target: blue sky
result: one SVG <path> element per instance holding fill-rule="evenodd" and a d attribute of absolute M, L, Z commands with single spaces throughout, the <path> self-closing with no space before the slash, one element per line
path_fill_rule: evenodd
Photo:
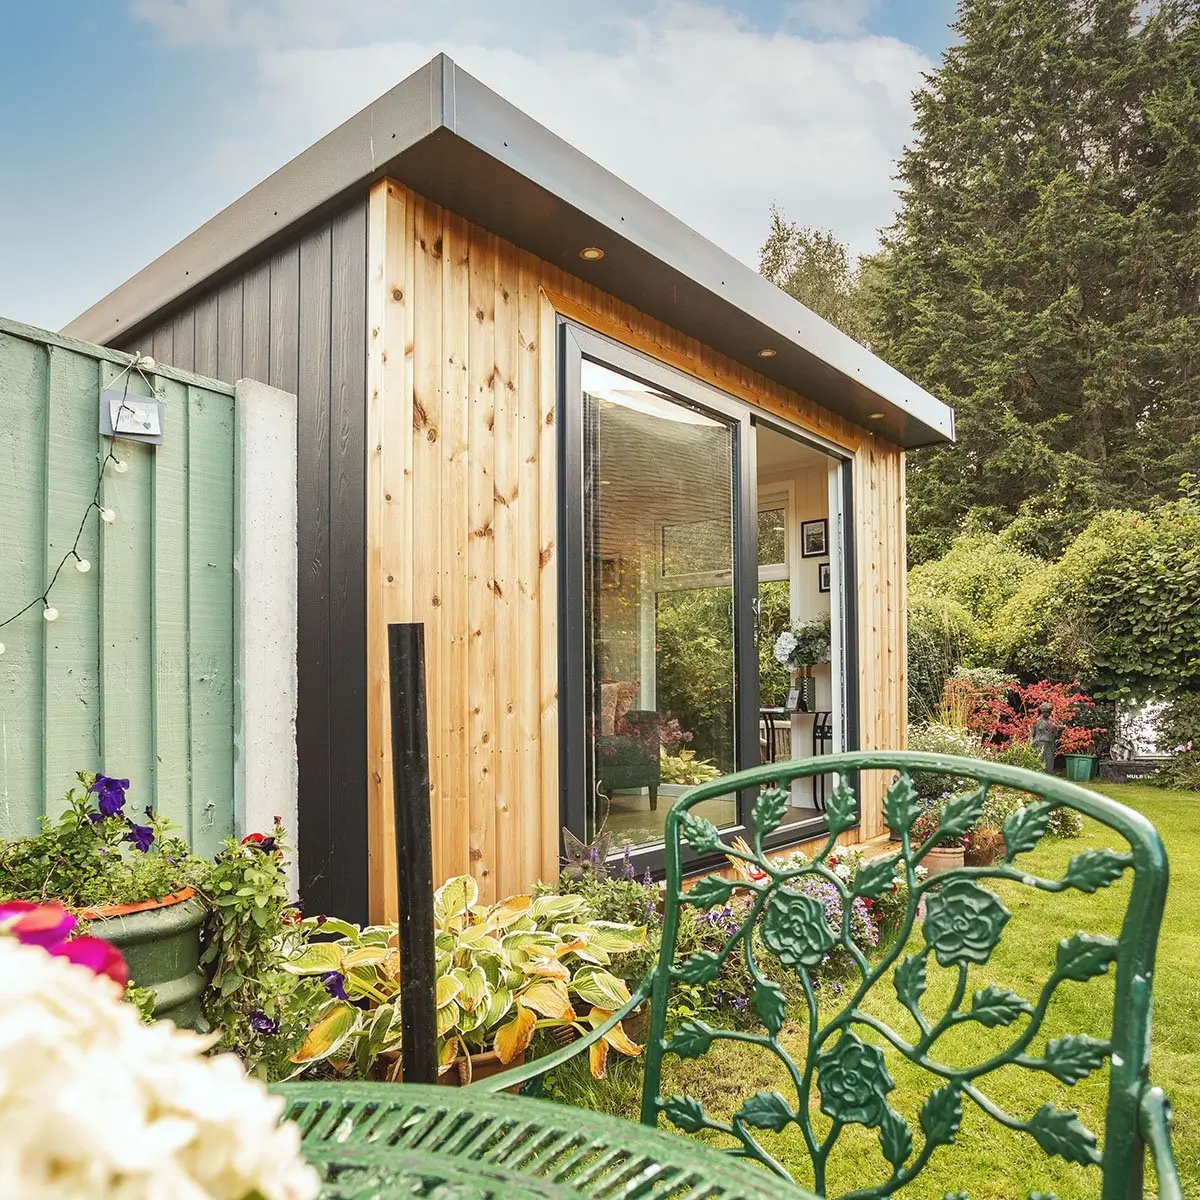
<path fill-rule="evenodd" d="M 0 58 L 0 314 L 52 328 L 61 326 L 241 193 L 440 50 L 534 116 L 733 253 L 753 264 L 772 202 L 794 219 L 831 229 L 858 250 L 868 250 L 895 208 L 891 169 L 910 132 L 910 94 L 950 40 L 954 0 L 573 0 L 101 0 L 9 1 Z"/>

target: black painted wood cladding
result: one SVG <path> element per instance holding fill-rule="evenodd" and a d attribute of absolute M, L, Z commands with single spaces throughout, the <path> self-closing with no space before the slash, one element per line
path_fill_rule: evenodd
<path fill-rule="evenodd" d="M 298 650 L 299 858 L 301 897 L 306 913 L 331 913 L 360 923 L 368 919 L 366 694 L 365 487 L 367 200 L 366 195 L 171 312 L 157 314 L 118 342 L 119 349 L 148 351 L 161 362 L 225 379 L 255 378 L 298 395 Z"/>

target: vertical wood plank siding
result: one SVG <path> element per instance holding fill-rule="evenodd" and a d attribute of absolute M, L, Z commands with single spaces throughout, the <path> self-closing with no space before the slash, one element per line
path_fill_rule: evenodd
<path fill-rule="evenodd" d="M 197 852 L 210 856 L 233 830 L 234 613 L 233 548 L 235 513 L 233 387 L 160 372 L 154 380 L 166 404 L 165 443 L 157 448 L 126 442 L 112 444 L 126 472 L 106 471 L 100 502 L 116 510 L 116 522 L 103 525 L 93 511 L 85 519 L 78 554 L 93 565 L 87 574 L 66 563 L 50 598 L 60 617 L 46 623 L 38 606 L 0 631 L 7 650 L 0 658 L 0 838 L 32 833 L 44 812 L 54 813 L 79 768 L 130 778 L 133 812 L 151 804 L 189 835 Z M 0 389 L 11 401 L 0 435 L 0 506 L 5 528 L 5 561 L 0 576 L 0 619 L 6 618 L 40 593 L 74 539 L 94 494 L 98 464 L 111 445 L 96 432 L 100 391 L 117 379 L 135 395 L 149 395 L 149 384 L 94 348 L 6 322 L 0 328 Z M 172 325 L 171 344 L 181 341 L 188 322 Z"/>
<path fill-rule="evenodd" d="M 301 894 L 307 910 L 362 920 L 367 916 L 366 700 L 365 469 L 367 204 L 365 198 L 327 218 L 179 309 L 120 339 L 122 348 L 150 351 L 161 361 L 188 370 L 213 368 L 222 379 L 253 378 L 298 394 L 298 659 L 299 849 Z"/>
<path fill-rule="evenodd" d="M 858 595 L 861 746 L 902 746 L 905 735 L 906 676 L 904 630 L 903 451 L 485 231 L 469 225 L 392 180 L 372 189 L 368 227 L 367 500 L 368 725 L 372 917 L 395 916 L 385 652 L 387 621 L 420 620 L 427 626 L 435 876 L 472 872 L 489 900 L 556 875 L 558 850 L 555 313 L 562 313 L 825 437 L 853 453 Z M 880 779 L 865 780 L 862 837 L 882 832 Z"/>

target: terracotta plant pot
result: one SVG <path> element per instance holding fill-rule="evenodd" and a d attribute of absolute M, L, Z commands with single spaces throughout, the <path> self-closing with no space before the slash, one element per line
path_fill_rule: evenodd
<path fill-rule="evenodd" d="M 154 1016 L 171 1020 L 181 1027 L 196 1028 L 201 1018 L 201 1002 L 206 980 L 200 967 L 201 935 L 206 909 L 190 888 L 158 900 L 88 909 L 79 914 L 90 923 L 89 933 L 110 942 L 120 950 L 127 964 L 130 980 L 138 986 L 152 989 L 154 993 Z"/>
<path fill-rule="evenodd" d="M 963 867 L 965 855 L 963 846 L 959 845 L 955 847 L 936 846 L 930 849 L 921 860 L 921 865 L 927 869 L 929 876 L 933 876 L 955 868 Z"/>
<path fill-rule="evenodd" d="M 469 1083 L 488 1078 L 504 1071 L 524 1064 L 527 1055 L 523 1051 L 507 1064 L 502 1064 L 495 1052 L 487 1052 L 466 1058 L 460 1057 L 440 1070 L 437 1083 L 447 1086 L 465 1086 Z M 398 1082 L 402 1080 L 400 1051 L 390 1051 L 379 1055 L 371 1077 L 383 1081 Z M 521 1084 L 505 1090 L 513 1094 L 519 1093 Z"/>
<path fill-rule="evenodd" d="M 501 1073 L 524 1064 L 526 1056 L 523 1050 L 507 1064 L 501 1062 L 497 1054 L 493 1052 L 471 1055 L 468 1059 L 461 1057 L 455 1060 L 439 1074 L 438 1083 L 449 1086 L 463 1086 Z M 505 1090 L 510 1093 L 518 1094 L 521 1084 Z"/>

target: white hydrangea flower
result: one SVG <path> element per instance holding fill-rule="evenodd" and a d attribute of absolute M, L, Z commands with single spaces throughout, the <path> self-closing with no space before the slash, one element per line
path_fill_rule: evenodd
<path fill-rule="evenodd" d="M 774 657 L 782 665 L 789 665 L 791 656 L 797 646 L 797 639 L 790 630 L 785 630 L 778 637 L 773 650 Z"/>
<path fill-rule="evenodd" d="M 145 1026 L 112 981 L 37 948 L 0 937 L 0 1175 L 6 1200 L 239 1200 L 312 1200 L 319 1191 L 318 1175 L 299 1156 L 300 1138 L 294 1125 L 277 1123 L 283 1102 L 246 1075 L 239 1060 L 230 1055 L 204 1056 L 212 1041 L 163 1022 Z"/>

